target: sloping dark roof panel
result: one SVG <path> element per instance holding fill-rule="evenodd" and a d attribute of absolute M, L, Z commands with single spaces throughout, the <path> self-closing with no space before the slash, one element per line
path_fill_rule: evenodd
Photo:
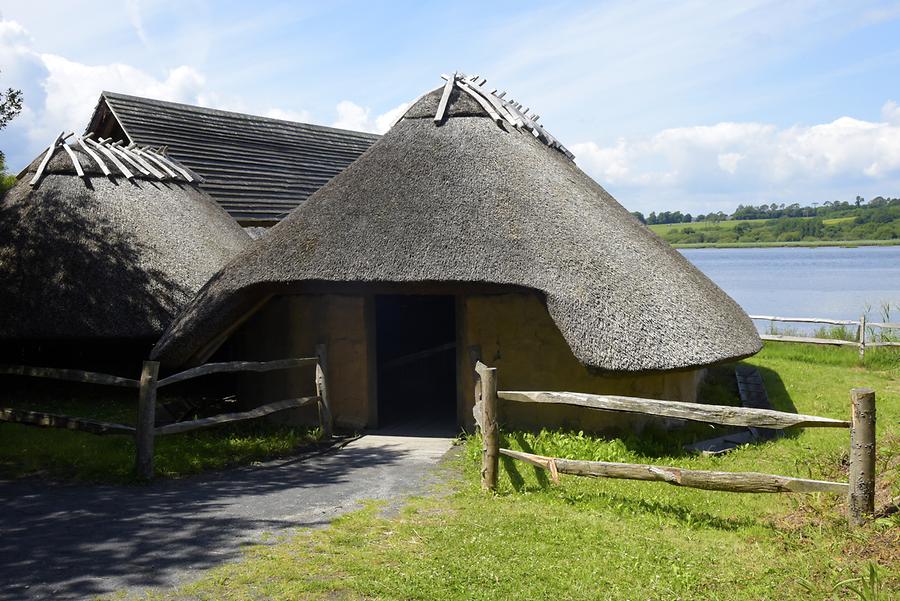
<path fill-rule="evenodd" d="M 272 223 L 278 221 L 350 164 L 380 137 L 372 134 L 217 110 L 108 92 L 103 92 L 88 129 L 102 136 L 125 134 L 132 142 L 144 145 L 168 146 L 168 154 L 205 178 L 202 186 L 229 214 L 242 223 Z"/>

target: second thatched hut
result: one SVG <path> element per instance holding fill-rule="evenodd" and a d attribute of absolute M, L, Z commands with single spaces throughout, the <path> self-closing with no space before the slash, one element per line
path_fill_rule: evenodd
<path fill-rule="evenodd" d="M 0 336 L 4 361 L 36 365 L 51 363 L 72 367 L 125 359 L 137 367 L 172 319 L 223 264 L 252 241 L 239 225 L 197 186 L 198 176 L 155 150 L 80 138 L 70 145 L 61 138 L 29 165 L 0 203 Z"/>

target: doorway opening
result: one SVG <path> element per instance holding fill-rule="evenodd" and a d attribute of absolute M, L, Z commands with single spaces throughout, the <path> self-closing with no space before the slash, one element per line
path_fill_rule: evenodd
<path fill-rule="evenodd" d="M 457 423 L 456 330 L 455 297 L 442 295 L 377 295 L 375 299 L 378 427 L 399 433 L 446 435 L 454 435 Z"/>

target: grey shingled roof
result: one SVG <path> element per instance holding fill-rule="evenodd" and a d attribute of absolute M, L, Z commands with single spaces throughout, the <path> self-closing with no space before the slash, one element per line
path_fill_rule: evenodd
<path fill-rule="evenodd" d="M 137 144 L 168 147 L 168 154 L 205 178 L 201 185 L 229 214 L 242 223 L 271 223 L 278 221 L 351 163 L 378 139 L 377 135 L 143 98 L 104 91 L 87 130 L 104 137 L 126 137 Z"/>
<path fill-rule="evenodd" d="M 173 323 L 154 349 L 154 356 L 172 364 L 197 361 L 201 352 L 263 300 L 297 282 L 403 283 L 408 282 L 486 283 L 533 289 L 546 300 L 547 309 L 578 360 L 591 369 L 612 372 L 660 371 L 695 368 L 753 354 L 761 348 L 760 338 L 745 311 L 678 252 L 644 226 L 564 154 L 525 131 L 495 121 L 455 88 L 441 123 L 433 121 L 442 92 L 440 88 L 422 98 L 371 149 L 221 270 Z"/>
<path fill-rule="evenodd" d="M 159 178 L 138 173 L 128 179 L 103 156 L 112 174 L 105 176 L 95 159 L 76 144 L 69 148 L 85 174 L 77 176 L 73 161 L 63 147 L 57 145 L 33 186 L 32 182 L 44 155 L 37 157 L 0 202 L 0 340 L 157 338 L 178 312 L 226 262 L 252 241 L 235 221 L 195 184 L 178 177 Z"/>

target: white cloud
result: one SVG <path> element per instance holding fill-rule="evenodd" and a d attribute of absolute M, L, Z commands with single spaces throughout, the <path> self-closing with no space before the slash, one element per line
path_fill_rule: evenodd
<path fill-rule="evenodd" d="M 744 157 L 740 153 L 728 152 L 730 153 L 718 154 L 717 160 L 719 167 L 724 171 L 733 175 L 736 172 L 738 164 Z"/>
<path fill-rule="evenodd" d="M 885 121 L 896 125 L 900 125 L 900 107 L 894 100 L 889 100 L 882 106 L 881 113 L 882 117 Z"/>
<path fill-rule="evenodd" d="M 2 146 L 7 151 L 9 167 L 16 169 L 30 161 L 51 139 L 63 130 L 80 132 L 84 129 L 102 90 L 110 90 L 179 102 L 197 102 L 206 82 L 203 75 L 191 66 L 183 65 L 171 69 L 161 78 L 126 64 L 118 63 L 87 65 L 53 54 L 39 52 L 26 29 L 15 21 L 0 21 L 0 63 L 3 67 L 4 84 L 23 90 L 24 107 L 22 113 L 2 133 Z"/>
<path fill-rule="evenodd" d="M 373 131 L 373 125 L 370 119 L 370 109 L 356 104 L 351 101 L 343 100 L 336 105 L 337 118 L 333 124 L 334 127 L 345 129 L 360 131 Z"/>
<path fill-rule="evenodd" d="M 667 195 L 680 196 L 685 201 L 715 191 L 752 198 L 763 193 L 775 196 L 802 185 L 813 191 L 826 191 L 855 183 L 872 184 L 900 178 L 900 108 L 893 102 L 887 102 L 882 109 L 883 121 L 872 122 L 846 117 L 811 126 L 796 126 L 780 129 L 772 125 L 759 123 L 721 123 L 709 126 L 670 128 L 645 138 L 620 139 L 608 147 L 589 142 L 572 145 L 578 163 L 601 183 L 620 189 L 629 189 L 640 196 L 666 189 Z"/>
<path fill-rule="evenodd" d="M 410 107 L 410 103 L 405 102 L 372 119 L 370 108 L 361 106 L 349 100 L 343 100 L 336 105 L 337 118 L 332 125 L 338 128 L 382 134 L 389 130 L 406 111 Z"/>
<path fill-rule="evenodd" d="M 81 130 L 88 120 L 102 90 L 109 90 L 178 102 L 196 102 L 199 94 L 206 82 L 201 74 L 190 66 L 180 66 L 169 71 L 164 79 L 158 79 L 132 66 L 116 63 L 105 65 L 87 66 L 55 55 L 41 54 L 41 58 L 48 71 L 48 75 L 42 84 L 46 93 L 43 109 L 44 123 L 32 131 L 44 139 L 60 129 Z"/>
<path fill-rule="evenodd" d="M 10 86 L 23 90 L 24 104 L 22 112 L 0 135 L 0 148 L 6 151 L 8 166 L 14 171 L 28 163 L 62 130 L 83 132 L 103 89 L 158 99 L 252 113 L 261 107 L 248 107 L 241 99 L 225 97 L 207 89 L 205 75 L 190 65 L 181 65 L 170 69 L 159 77 L 128 64 L 118 63 L 86 65 L 55 54 L 39 52 L 27 30 L 17 22 L 0 20 L 0 64 L 3 87 Z M 310 114 L 303 110 L 290 110 L 273 107 L 261 112 L 275 118 L 309 122 Z M 139 17 L 134 26 L 139 36 L 141 31 Z"/>

